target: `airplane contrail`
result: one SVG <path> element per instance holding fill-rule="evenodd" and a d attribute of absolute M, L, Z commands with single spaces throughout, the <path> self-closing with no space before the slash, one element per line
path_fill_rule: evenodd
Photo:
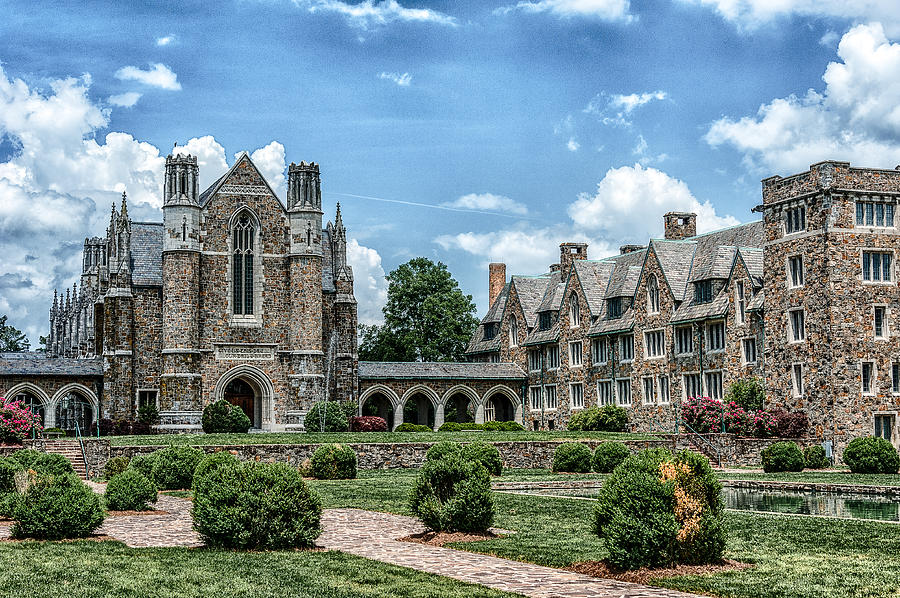
<path fill-rule="evenodd" d="M 362 199 L 405 205 L 435 209 L 447 211 L 495 216 L 517 219 L 537 221 L 541 219 L 532 217 L 495 212 L 447 206 L 393 199 L 384 198 L 362 195 L 337 192 L 333 191 L 323 191 L 323 195 L 328 195 L 330 194 Z"/>

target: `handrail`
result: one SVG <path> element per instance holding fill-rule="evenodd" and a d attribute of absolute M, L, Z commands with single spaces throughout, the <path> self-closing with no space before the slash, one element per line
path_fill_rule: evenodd
<path fill-rule="evenodd" d="M 682 420 L 681 422 L 688 431 L 693 434 L 707 444 L 716 453 L 718 466 L 721 467 L 721 448 L 714 444 L 699 433 L 694 430 L 687 422 Z"/>
<path fill-rule="evenodd" d="M 75 419 L 75 427 L 76 437 L 79 443 L 83 461 L 85 465 L 85 472 L 86 478 L 88 474 L 86 454 L 83 441 L 83 437 L 77 419 Z"/>

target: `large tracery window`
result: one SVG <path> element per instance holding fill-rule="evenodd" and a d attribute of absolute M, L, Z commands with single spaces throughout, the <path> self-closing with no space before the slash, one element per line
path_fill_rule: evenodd
<path fill-rule="evenodd" d="M 233 228 L 233 256 L 232 271 L 233 293 L 233 314 L 238 315 L 252 315 L 254 311 L 254 245 L 255 225 L 249 214 L 243 213 L 238 216 Z"/>

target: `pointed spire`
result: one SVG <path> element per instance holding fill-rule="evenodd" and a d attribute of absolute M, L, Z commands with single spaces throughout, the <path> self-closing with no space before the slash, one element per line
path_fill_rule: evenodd
<path fill-rule="evenodd" d="M 66 290 L 65 311 L 68 312 L 71 306 L 70 294 L 70 290 L 68 289 Z"/>
<path fill-rule="evenodd" d="M 122 192 L 122 200 L 121 207 L 120 218 L 123 223 L 127 225 L 128 221 L 127 204 L 127 196 L 126 192 Z"/>
<path fill-rule="evenodd" d="M 339 229 L 343 227 L 340 202 L 337 203 L 336 212 L 335 227 Z"/>
<path fill-rule="evenodd" d="M 53 303 L 51 309 L 51 318 L 54 317 L 58 310 L 58 294 L 57 290 L 54 290 L 54 294 Z"/>

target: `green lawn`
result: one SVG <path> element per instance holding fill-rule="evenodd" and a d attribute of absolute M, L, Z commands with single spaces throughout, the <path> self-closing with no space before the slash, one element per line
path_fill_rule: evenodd
<path fill-rule="evenodd" d="M 465 441 L 487 441 L 491 442 L 508 441 L 587 440 L 641 440 L 654 439 L 652 435 L 640 434 L 597 432 L 573 432 L 561 431 L 549 432 L 531 431 L 509 432 L 464 431 L 462 432 L 399 432 L 325 433 L 262 433 L 240 434 L 170 434 L 135 436 L 118 436 L 108 437 L 113 446 L 134 446 L 178 444 L 199 445 L 291 444 L 314 444 L 340 442 L 345 443 L 392 443 L 435 442 L 443 440 Z"/>
<path fill-rule="evenodd" d="M 755 568 L 740 572 L 659 580 L 656 585 L 721 596 L 748 598 L 776 598 L 792 596 L 807 598 L 871 597 L 900 596 L 900 524 L 728 512 L 726 519 L 728 531 L 727 557 L 756 564 Z M 577 561 L 601 559 L 606 555 L 601 543 L 590 529 L 592 501 L 526 496 L 496 493 L 496 515 L 495 526 L 517 531 L 508 537 L 489 541 L 456 545 L 460 548 L 561 568 Z M 362 472 L 360 480 L 340 482 L 312 482 L 327 507 L 355 507 L 408 514 L 406 498 L 416 474 L 414 470 Z M 553 479 L 561 476 L 544 471 L 525 474 L 512 470 L 499 479 Z"/>
<path fill-rule="evenodd" d="M 0 543 L 0 597 L 74 598 L 146 598 L 153 597 L 178 598 L 370 598 L 389 596 L 417 598 L 497 598 L 518 596 L 404 568 L 389 565 L 338 552 L 238 552 L 174 548 L 162 549 L 131 549 L 118 542 L 79 541 L 63 543 L 41 542 Z"/>

